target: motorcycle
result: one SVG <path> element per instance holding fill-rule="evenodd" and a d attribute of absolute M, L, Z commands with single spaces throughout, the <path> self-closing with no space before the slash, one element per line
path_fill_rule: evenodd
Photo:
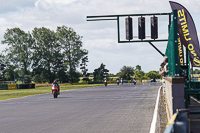
<path fill-rule="evenodd" d="M 107 80 L 104 80 L 104 84 L 106 88 L 107 85 Z"/>
<path fill-rule="evenodd" d="M 119 84 L 119 79 L 116 80 L 117 84 L 118 86 Z"/>
<path fill-rule="evenodd" d="M 58 85 L 57 84 L 53 84 L 51 88 L 52 89 L 52 93 L 54 98 L 58 98 L 57 97 L 59 94 Z"/>
<path fill-rule="evenodd" d="M 134 85 L 136 85 L 136 80 L 132 81 L 134 82 Z"/>

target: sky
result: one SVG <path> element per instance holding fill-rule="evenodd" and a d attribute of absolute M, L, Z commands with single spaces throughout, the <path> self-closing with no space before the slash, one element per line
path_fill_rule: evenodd
<path fill-rule="evenodd" d="M 92 0 L 16 0 L 0 0 L 0 41 L 2 41 L 6 29 L 17 27 L 27 32 L 31 31 L 35 28 L 45 27 L 55 31 L 57 27 L 64 25 L 72 28 L 76 31 L 78 35 L 83 36 L 82 43 L 83 41 L 83 48 L 89 50 L 88 57 L 89 60 L 88 65 L 88 72 L 92 72 L 103 63 L 109 71 L 109 73 L 117 74 L 123 66 L 129 66 L 134 67 L 139 64 L 144 72 L 148 72 L 152 70 L 158 71 L 163 58 L 151 45 L 145 42 L 133 43 L 118 43 L 117 36 L 117 25 L 116 21 L 87 21 L 86 16 L 110 15 L 131 14 L 161 13 L 168 13 L 172 12 L 170 5 L 168 0 Z M 174 0 L 188 9 L 194 20 L 197 30 L 198 37 L 200 37 L 200 15 L 200 0 Z M 168 16 L 157 16 L 159 27 L 158 26 L 159 39 L 168 39 Z M 120 36 L 121 40 L 125 40 L 125 17 L 120 19 Z M 164 53 L 168 42 L 152 42 L 158 49 Z M 133 17 L 133 33 L 135 37 L 138 33 L 137 21 L 138 17 Z M 150 18 L 146 16 L 146 35 L 150 37 Z M 5 44 L 0 44 L 0 52 L 7 47 Z M 80 71 L 82 70 L 78 69 L 76 70 Z"/>

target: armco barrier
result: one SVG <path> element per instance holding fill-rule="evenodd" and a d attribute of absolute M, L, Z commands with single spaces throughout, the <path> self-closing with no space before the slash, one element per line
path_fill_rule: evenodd
<path fill-rule="evenodd" d="M 88 82 L 88 84 L 103 84 L 103 82 Z"/>
<path fill-rule="evenodd" d="M 72 83 L 72 85 L 80 85 L 89 84 L 86 82 L 82 82 L 84 83 Z"/>
<path fill-rule="evenodd" d="M 34 89 L 35 88 L 35 84 L 0 84 L 0 90 L 9 90 L 22 89 Z"/>
<path fill-rule="evenodd" d="M 22 89 L 22 84 L 17 84 L 17 89 Z"/>
<path fill-rule="evenodd" d="M 22 89 L 29 89 L 29 84 L 22 84 Z"/>
<path fill-rule="evenodd" d="M 142 80 L 142 83 L 147 83 L 147 80 Z"/>
<path fill-rule="evenodd" d="M 20 89 L 34 89 L 35 88 L 35 84 L 17 84 L 17 88 Z"/>
<path fill-rule="evenodd" d="M 17 89 L 17 85 L 15 84 L 8 84 L 8 90 L 16 90 Z"/>
<path fill-rule="evenodd" d="M 0 90 L 8 90 L 8 84 L 0 84 Z"/>
<path fill-rule="evenodd" d="M 28 84 L 30 85 L 30 89 L 31 89 L 35 88 L 35 84 Z"/>
<path fill-rule="evenodd" d="M 35 88 L 35 84 L 21 84 L 21 89 L 31 89 Z"/>
<path fill-rule="evenodd" d="M 22 89 L 30 89 L 35 88 L 35 86 L 31 84 L 22 84 Z"/>

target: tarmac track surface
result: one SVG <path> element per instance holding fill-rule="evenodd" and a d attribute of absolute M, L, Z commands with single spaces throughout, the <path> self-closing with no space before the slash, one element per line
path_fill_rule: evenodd
<path fill-rule="evenodd" d="M 45 94 L 13 99 L 8 100 L 0 101 L 0 133 L 149 133 L 152 120 L 159 86 L 154 84 L 155 85 L 135 85 L 125 84 L 120 86 L 114 85 L 109 85 L 106 87 L 101 86 L 101 87 L 79 89 L 75 90 L 65 91 L 61 92 L 57 99 L 53 98 L 52 94 Z"/>

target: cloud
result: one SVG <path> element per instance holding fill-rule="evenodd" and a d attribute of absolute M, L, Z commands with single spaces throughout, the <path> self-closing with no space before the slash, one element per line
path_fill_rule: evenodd
<path fill-rule="evenodd" d="M 33 7 L 35 2 L 35 0 L 1 0 L 0 9 L 0 14 L 13 12 L 18 11 L 25 7 Z"/>
<path fill-rule="evenodd" d="M 1 0 L 0 11 L 0 38 L 2 41 L 4 32 L 8 28 L 18 27 L 23 30 L 28 31 L 32 31 L 34 27 L 43 27 L 49 28 L 55 31 L 57 26 L 65 25 L 74 29 L 79 35 L 83 36 L 83 48 L 89 50 L 89 56 L 88 54 L 89 62 L 88 66 L 90 72 L 99 67 L 101 63 L 104 63 L 111 73 L 117 73 L 123 65 L 132 66 L 141 65 L 143 70 L 147 72 L 150 70 L 158 70 L 162 61 L 162 57 L 160 55 L 152 46 L 147 43 L 118 43 L 117 36 L 117 25 L 116 21 L 112 21 L 90 22 L 86 21 L 86 16 L 97 15 L 131 14 L 154 13 L 162 13 L 171 12 L 171 8 L 168 0 L 128 0 L 119 1 L 113 0 L 16 0 Z M 200 10 L 199 8 L 200 4 L 199 0 L 175 0 L 185 6 L 194 17 L 197 29 L 200 27 L 198 23 Z M 168 37 L 168 17 L 164 16 L 159 16 L 159 37 L 164 39 Z M 125 18 L 120 19 L 120 37 L 125 40 Z M 152 43 L 164 53 L 166 48 L 167 42 L 161 42 L 157 43 Z M 134 18 L 134 36 L 137 36 L 138 32 L 137 25 L 137 18 Z M 147 35 L 150 36 L 150 28 L 149 19 L 147 16 L 146 23 Z"/>

